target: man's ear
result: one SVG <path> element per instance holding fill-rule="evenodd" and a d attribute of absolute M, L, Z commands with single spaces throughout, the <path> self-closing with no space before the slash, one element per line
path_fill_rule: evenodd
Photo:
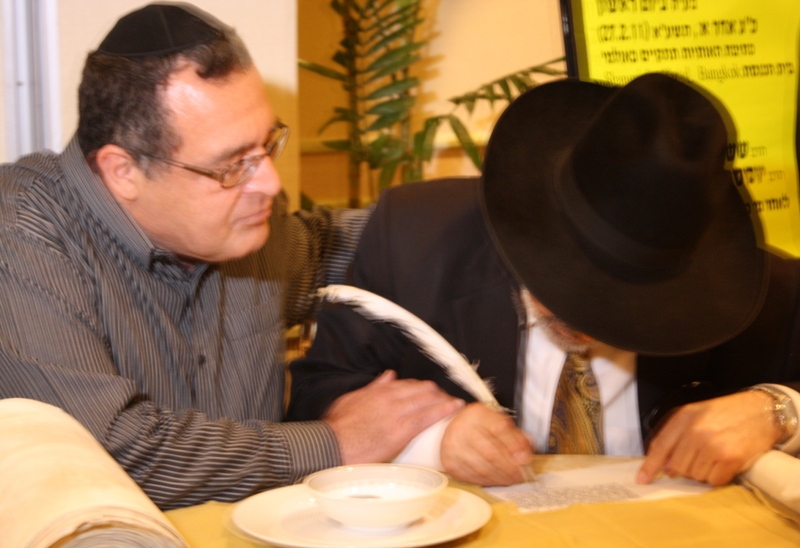
<path fill-rule="evenodd" d="M 98 174 L 117 202 L 134 202 L 138 198 L 139 184 L 144 176 L 138 165 L 129 153 L 117 145 L 107 144 L 96 151 L 94 161 Z"/>

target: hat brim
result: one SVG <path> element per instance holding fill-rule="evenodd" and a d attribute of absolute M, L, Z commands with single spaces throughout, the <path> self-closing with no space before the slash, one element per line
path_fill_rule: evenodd
<path fill-rule="evenodd" d="M 560 161 L 584 133 L 596 113 L 618 88 L 574 80 L 562 80 L 534 88 L 513 102 L 505 111 L 488 142 L 483 176 L 484 212 L 498 248 L 521 282 L 550 312 L 584 334 L 615 347 L 649 355 L 676 355 L 704 350 L 723 343 L 745 329 L 757 315 L 766 291 L 767 266 L 766 253 L 759 248 L 751 219 L 731 179 L 718 183 L 729 185 L 704 235 L 683 269 L 665 278 L 642 281 L 623 278 L 596 262 L 573 234 L 555 195 L 555 182 Z M 675 223 L 681 223 L 682 211 L 674 211 Z"/>

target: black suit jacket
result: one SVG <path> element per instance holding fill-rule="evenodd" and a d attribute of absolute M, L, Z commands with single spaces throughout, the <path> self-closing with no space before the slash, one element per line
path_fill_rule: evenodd
<path fill-rule="evenodd" d="M 515 409 L 524 315 L 519 313 L 516 303 L 519 286 L 495 249 L 481 212 L 479 179 L 446 179 L 392 188 L 383 195 L 362 236 L 351 272 L 351 283 L 392 300 L 423 319 L 471 361 L 479 363 L 478 374 L 492 380 L 500 405 Z M 638 392 L 643 434 L 647 434 L 665 411 L 678 405 L 732 391 L 760 382 L 800 381 L 799 337 L 795 326 L 798 279 L 796 264 L 778 260 L 780 276 L 758 325 L 724 347 L 681 357 L 637 357 Z M 447 378 L 442 369 L 424 356 L 394 327 L 366 320 L 346 306 L 325 307 L 319 314 L 315 341 L 307 356 L 291 365 L 292 388 L 287 420 L 317 420 L 338 396 L 367 384 L 385 369 L 395 369 L 401 377 L 433 380 L 450 393 L 471 401 L 471 396 Z"/>

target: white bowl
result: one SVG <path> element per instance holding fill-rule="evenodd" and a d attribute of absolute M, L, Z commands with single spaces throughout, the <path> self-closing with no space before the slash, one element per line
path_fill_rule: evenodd
<path fill-rule="evenodd" d="M 322 511 L 330 518 L 346 526 L 359 529 L 385 529 L 401 527 L 422 518 L 435 503 L 448 483 L 447 477 L 435 470 L 416 466 L 393 464 L 361 464 L 327 469 L 312 474 L 303 481 L 311 490 Z"/>

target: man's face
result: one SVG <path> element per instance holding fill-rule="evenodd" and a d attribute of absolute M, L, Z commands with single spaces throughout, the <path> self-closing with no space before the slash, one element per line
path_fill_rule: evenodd
<path fill-rule="evenodd" d="M 157 247 L 171 251 L 187 262 L 219 262 L 245 256 L 261 248 L 268 238 L 272 201 L 280 189 L 280 181 L 271 159 L 266 157 L 250 181 L 226 190 L 214 179 L 162 163 L 154 163 L 149 177 L 140 172 L 137 199 L 126 207 L 136 221 Z M 193 66 L 188 67 L 172 75 L 163 94 L 163 100 L 168 112 L 167 119 L 180 139 L 180 146 L 170 159 L 183 163 L 216 171 L 248 156 L 261 154 L 275 118 L 265 93 L 264 86 L 256 70 L 252 68 L 245 72 L 235 72 L 220 80 L 204 80 L 197 76 Z"/>

